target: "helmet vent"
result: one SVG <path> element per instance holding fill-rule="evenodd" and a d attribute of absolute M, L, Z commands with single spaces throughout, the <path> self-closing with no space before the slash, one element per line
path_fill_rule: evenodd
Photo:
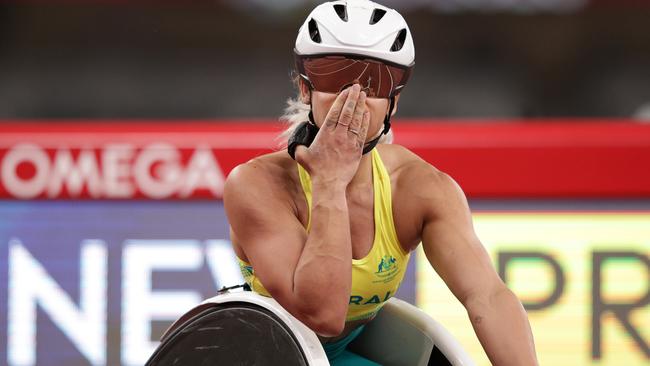
<path fill-rule="evenodd" d="M 333 6 L 337 14 L 342 21 L 346 22 L 348 21 L 347 10 L 345 5 L 341 4 L 337 4 Z"/>
<path fill-rule="evenodd" d="M 310 35 L 311 40 L 315 42 L 316 43 L 321 43 L 321 37 L 319 31 L 318 26 L 315 20 L 312 18 L 308 23 L 309 37 Z"/>
<path fill-rule="evenodd" d="M 395 52 L 401 50 L 404 45 L 406 38 L 407 33 L 406 29 L 401 29 L 403 30 L 400 30 L 390 50 L 390 51 Z"/>
<path fill-rule="evenodd" d="M 376 8 L 373 12 L 369 23 L 371 25 L 373 25 L 380 21 L 386 13 L 386 11 L 385 10 Z"/>

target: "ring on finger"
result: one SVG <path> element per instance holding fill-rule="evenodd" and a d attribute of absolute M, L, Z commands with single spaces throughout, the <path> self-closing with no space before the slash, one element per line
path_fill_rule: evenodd
<path fill-rule="evenodd" d="M 348 132 L 352 133 L 358 136 L 359 135 L 359 131 L 357 130 L 352 129 L 348 129 Z"/>

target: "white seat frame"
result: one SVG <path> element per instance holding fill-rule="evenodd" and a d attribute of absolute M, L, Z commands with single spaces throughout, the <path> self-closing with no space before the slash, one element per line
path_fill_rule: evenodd
<path fill-rule="evenodd" d="M 427 366 L 434 346 L 438 348 L 452 366 L 476 366 L 469 355 L 455 338 L 440 324 L 423 311 L 407 302 L 396 298 L 391 298 L 386 302 L 376 318 L 366 325 L 364 331 L 350 344 L 349 349 L 360 355 L 386 366 Z"/>
<path fill-rule="evenodd" d="M 350 344 L 349 349 L 358 354 L 386 366 L 426 366 L 434 346 L 438 348 L 453 366 L 476 366 L 473 361 L 457 341 L 444 327 L 418 308 L 402 300 L 391 298 L 386 303 L 375 319 L 368 323 L 361 335 Z M 326 354 L 316 334 L 282 307 L 276 300 L 250 291 L 234 291 L 221 294 L 206 300 L 179 318 L 163 335 L 162 341 L 177 328 L 196 315 L 217 304 L 223 304 L 231 302 L 242 302 L 258 305 L 274 313 L 291 331 L 303 351 L 310 366 L 330 366 Z"/>

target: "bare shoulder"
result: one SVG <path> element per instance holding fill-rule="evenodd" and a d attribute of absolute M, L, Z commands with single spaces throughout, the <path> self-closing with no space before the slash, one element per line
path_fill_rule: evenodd
<path fill-rule="evenodd" d="M 459 187 L 450 176 L 424 160 L 417 155 L 401 145 L 391 144 L 389 145 L 381 145 L 380 152 L 383 161 L 391 175 L 391 180 L 399 191 L 405 190 L 410 191 L 419 195 L 426 195 L 430 197 L 444 193 L 450 189 L 455 190 Z"/>
<path fill-rule="evenodd" d="M 284 213 L 296 218 L 298 214 L 296 199 L 299 195 L 296 188 L 300 186 L 295 162 L 285 152 L 281 151 L 260 156 L 238 166 L 231 171 L 225 182 L 223 199 L 227 215 L 233 229 L 237 227 L 237 217 L 241 218 L 243 224 L 250 223 L 250 219 L 257 215 L 269 217 L 268 212 L 274 212 L 279 215 L 271 216 L 277 218 L 284 217 Z"/>
<path fill-rule="evenodd" d="M 256 192 L 272 192 L 274 196 L 280 195 L 285 192 L 287 187 L 291 186 L 295 179 L 295 162 L 283 152 L 275 152 L 257 157 L 237 166 L 231 171 L 226 180 L 224 190 L 224 200 L 226 200 L 238 192 L 246 193 L 250 194 Z"/>
<path fill-rule="evenodd" d="M 380 151 L 383 160 L 390 173 L 393 193 L 394 207 L 398 207 L 400 211 L 408 213 L 418 218 L 419 222 L 438 216 L 456 208 L 463 211 L 467 208 L 465 196 L 460 187 L 451 176 L 427 162 L 403 146 L 397 145 L 385 145 Z"/>

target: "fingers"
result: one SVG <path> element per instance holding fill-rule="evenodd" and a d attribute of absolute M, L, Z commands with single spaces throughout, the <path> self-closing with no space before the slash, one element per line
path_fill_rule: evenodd
<path fill-rule="evenodd" d="M 347 100 L 350 93 L 351 88 L 347 88 L 338 95 L 325 118 L 324 126 L 326 127 L 335 128 L 338 123 L 340 117 L 342 112 L 343 107 Z"/>
<path fill-rule="evenodd" d="M 356 108 L 360 93 L 360 84 L 355 84 L 348 88 L 349 92 L 346 100 L 340 113 L 338 120 L 337 129 L 345 130 L 343 131 L 346 132 L 354 117 L 355 108 Z"/>
<path fill-rule="evenodd" d="M 361 126 L 363 118 L 363 115 L 366 110 L 366 92 L 361 91 L 355 108 L 352 120 L 348 127 L 348 132 L 358 136 Z"/>
<path fill-rule="evenodd" d="M 369 111 L 364 109 L 364 110 L 361 121 L 358 137 L 358 139 L 359 145 L 362 149 L 365 144 L 366 139 L 369 126 L 370 116 L 370 115 Z"/>

